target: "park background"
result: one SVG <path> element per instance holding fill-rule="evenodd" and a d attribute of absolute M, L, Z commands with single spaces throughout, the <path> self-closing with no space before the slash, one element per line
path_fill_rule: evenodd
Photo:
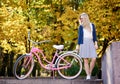
<path fill-rule="evenodd" d="M 31 39 L 38 42 L 41 41 L 46 40 L 50 40 L 51 42 L 36 46 L 43 49 L 48 59 L 51 60 L 53 54 L 55 50 L 52 46 L 54 44 L 64 44 L 65 47 L 64 50 L 74 50 L 76 46 L 77 42 L 78 32 L 78 27 L 79 25 L 78 20 L 80 13 L 87 12 L 90 17 L 91 22 L 95 23 L 97 33 L 99 49 L 97 51 L 98 56 L 95 69 L 94 70 L 93 75 L 95 76 L 100 74 L 101 66 L 101 59 L 106 49 L 111 43 L 116 41 L 120 41 L 120 1 L 118 0 L 0 0 L 0 77 L 13 77 L 13 71 L 12 73 L 14 63 L 19 56 L 27 52 L 29 52 L 31 45 L 31 44 L 27 39 L 27 34 L 29 30 L 31 34 Z M 36 61 L 34 69 L 31 76 L 44 76 L 43 73 L 46 73 L 45 77 L 50 76 L 52 74 L 48 71 L 43 70 L 45 69 L 40 68 L 39 64 Z M 83 70 L 81 74 L 81 76 L 85 76 L 84 67 Z"/>

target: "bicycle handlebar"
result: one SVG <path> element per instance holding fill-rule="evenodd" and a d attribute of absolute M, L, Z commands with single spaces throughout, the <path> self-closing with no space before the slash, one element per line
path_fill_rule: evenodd
<path fill-rule="evenodd" d="M 40 41 L 41 42 L 36 42 L 30 39 L 30 31 L 28 31 L 28 41 L 32 42 L 32 44 L 39 44 L 43 43 L 50 42 L 50 40 Z"/>

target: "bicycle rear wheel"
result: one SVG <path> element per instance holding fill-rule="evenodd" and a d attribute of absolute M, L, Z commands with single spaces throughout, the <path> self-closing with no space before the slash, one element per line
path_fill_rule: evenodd
<path fill-rule="evenodd" d="M 30 72 L 31 73 L 34 66 L 34 62 L 33 58 L 30 57 L 30 55 L 23 55 L 19 57 L 16 61 L 13 68 L 13 72 L 14 76 L 18 79 L 24 79 L 29 76 Z"/>
<path fill-rule="evenodd" d="M 62 54 L 64 55 L 60 57 L 62 58 L 58 60 L 57 64 L 57 68 L 63 67 L 67 65 L 65 61 L 63 61 L 65 60 L 70 63 L 71 65 L 72 66 L 68 68 L 60 69 L 58 71 L 59 75 L 66 79 L 73 79 L 79 76 L 82 70 L 82 63 L 79 57 L 74 54 L 70 53 L 66 53 L 68 54 Z M 61 59 L 65 59 L 63 60 Z"/>

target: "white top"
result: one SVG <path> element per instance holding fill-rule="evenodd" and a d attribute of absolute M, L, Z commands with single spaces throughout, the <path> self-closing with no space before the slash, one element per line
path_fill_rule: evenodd
<path fill-rule="evenodd" d="M 90 23 L 91 32 L 87 30 L 84 28 L 83 27 L 84 34 L 84 38 L 88 38 L 92 39 L 93 38 L 92 33 L 93 29 L 92 28 L 92 24 Z"/>

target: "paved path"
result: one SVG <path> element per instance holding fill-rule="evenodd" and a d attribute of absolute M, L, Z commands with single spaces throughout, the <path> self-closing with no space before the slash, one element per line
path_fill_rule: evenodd
<path fill-rule="evenodd" d="M 77 78 L 73 80 L 68 80 L 61 78 L 40 78 L 36 77 L 38 78 L 27 78 L 23 80 L 19 80 L 15 78 L 0 78 L 0 84 L 103 84 L 102 81 L 102 79 L 96 79 L 86 80 L 82 78 Z"/>

